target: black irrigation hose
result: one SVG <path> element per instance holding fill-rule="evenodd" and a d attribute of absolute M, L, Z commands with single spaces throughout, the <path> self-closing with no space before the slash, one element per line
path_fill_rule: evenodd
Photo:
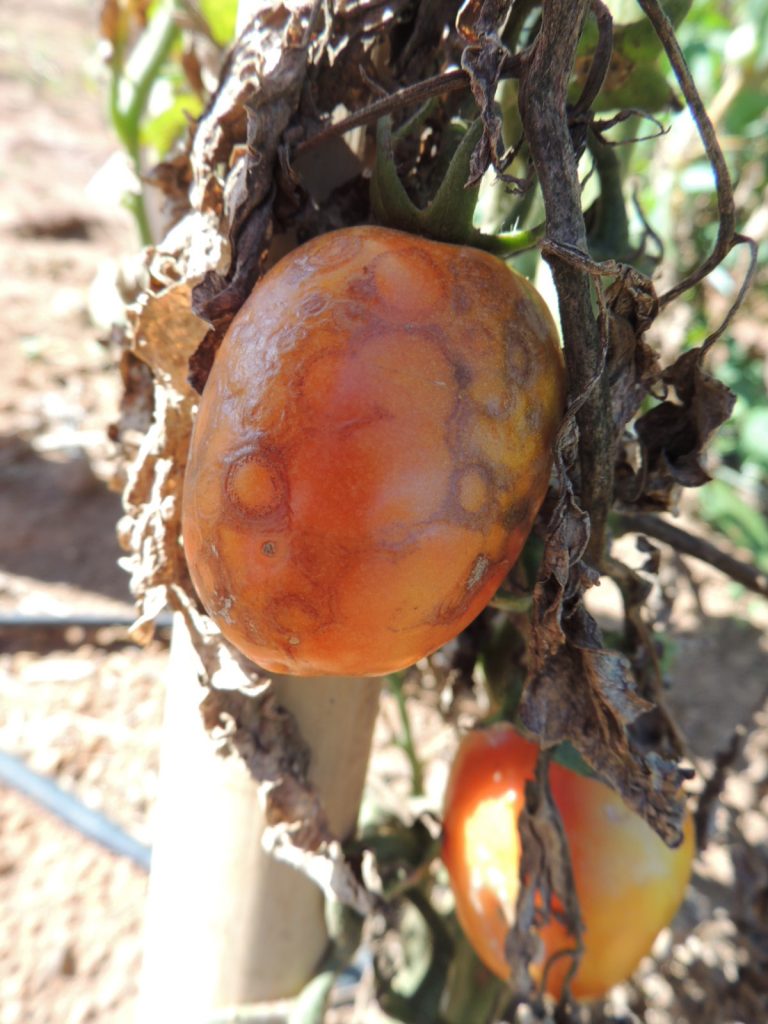
<path fill-rule="evenodd" d="M 128 858 L 145 871 L 149 870 L 151 849 L 126 833 L 104 815 L 87 807 L 75 796 L 61 789 L 55 781 L 33 771 L 19 758 L 0 750 L 0 783 L 16 790 L 89 839 L 101 845 L 112 853 Z M 7 613 L 0 615 L 0 630 L 52 629 L 59 630 L 75 627 L 87 629 L 122 628 L 128 630 L 134 621 L 133 617 L 110 614 L 73 613 L 65 616 Z M 156 624 L 159 629 L 168 630 L 173 619 L 168 615 L 159 617 Z"/>
<path fill-rule="evenodd" d="M 56 782 L 33 771 L 20 759 L 0 750 L 0 783 L 13 788 L 89 839 L 99 844 L 114 854 L 128 858 L 145 871 L 150 870 L 151 848 L 132 837 L 102 814 L 89 808 L 76 797 L 60 788 Z"/>
<path fill-rule="evenodd" d="M 85 629 L 122 628 L 128 630 L 134 623 L 135 617 L 118 615 L 113 613 L 98 614 L 76 613 L 61 616 L 45 614 L 0 613 L 0 629 L 47 629 L 58 630 L 76 627 Z M 169 614 L 159 615 L 155 621 L 156 629 L 167 630 L 171 628 L 173 617 Z"/>

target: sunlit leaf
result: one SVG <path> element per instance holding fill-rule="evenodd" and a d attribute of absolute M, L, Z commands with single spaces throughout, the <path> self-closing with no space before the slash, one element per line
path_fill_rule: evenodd
<path fill-rule="evenodd" d="M 165 156 L 176 141 L 182 137 L 189 123 L 189 118 L 196 118 L 202 113 L 203 107 L 202 100 L 196 95 L 190 93 L 174 97 L 172 104 L 160 113 L 145 121 L 141 126 L 140 138 L 143 145 L 152 147 L 161 158 Z"/>
<path fill-rule="evenodd" d="M 237 9 L 238 5 L 237 0 L 200 0 L 199 4 L 200 10 L 208 26 L 214 41 L 221 46 L 227 46 L 234 40 L 236 27 Z"/>

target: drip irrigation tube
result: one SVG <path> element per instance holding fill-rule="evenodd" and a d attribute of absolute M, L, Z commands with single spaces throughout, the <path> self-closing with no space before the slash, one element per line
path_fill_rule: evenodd
<path fill-rule="evenodd" d="M 102 814 L 89 808 L 76 797 L 60 788 L 56 782 L 33 771 L 19 758 L 0 750 L 0 783 L 13 788 L 89 839 L 101 845 L 113 853 L 128 858 L 147 872 L 150 865 L 151 849 L 126 833 L 118 826 Z"/>

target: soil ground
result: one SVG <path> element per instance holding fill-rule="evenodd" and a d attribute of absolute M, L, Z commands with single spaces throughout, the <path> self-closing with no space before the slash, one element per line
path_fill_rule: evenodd
<path fill-rule="evenodd" d="M 106 122 L 96 49 L 95 7 L 84 0 L 3 0 L 0 17 L 0 368 L 0 752 L 17 756 L 145 843 L 151 842 L 166 645 L 162 637 L 142 651 L 128 643 L 123 623 L 132 613 L 115 533 L 121 502 L 107 485 L 111 472 L 106 427 L 116 415 L 119 385 L 114 352 L 99 340 L 107 331 L 96 325 L 103 296 L 92 287 L 96 275 L 137 246 L 133 226 L 115 191 L 115 143 Z M 636 987 L 620 989 L 612 998 L 612 1020 L 627 1005 L 649 1024 L 763 1024 L 768 1018 L 768 728 L 765 603 L 741 594 L 714 572 L 690 562 L 687 574 L 672 564 L 665 583 L 679 591 L 673 621 L 669 697 L 703 778 L 711 776 L 716 758 L 744 731 L 713 821 L 710 845 L 698 860 L 694 884 L 673 929 L 664 932 L 640 970 Z M 128 1024 L 132 1019 L 140 954 L 140 927 L 146 876 L 140 868 L 92 843 L 7 785 L 0 788 L 0 1024 Z M 20 617 L 65 616 L 70 623 L 57 629 L 20 624 Z M 417 743 L 428 744 L 430 725 L 417 714 Z M 611 594 L 599 601 L 602 616 L 611 621 Z M 94 615 L 113 625 L 88 625 Z"/>

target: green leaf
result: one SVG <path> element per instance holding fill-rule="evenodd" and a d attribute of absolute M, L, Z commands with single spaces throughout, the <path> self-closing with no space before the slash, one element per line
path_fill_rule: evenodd
<path fill-rule="evenodd" d="M 744 458 L 760 466 L 768 473 L 768 405 L 756 408 L 750 409 L 743 418 L 741 427 L 740 450 Z"/>
<path fill-rule="evenodd" d="M 181 138 L 189 123 L 189 118 L 198 118 L 203 110 L 203 103 L 196 94 L 188 93 L 175 96 L 170 106 L 157 115 L 144 121 L 140 128 L 140 141 L 142 145 L 152 147 L 161 159 L 165 156 L 177 140 Z"/>
<path fill-rule="evenodd" d="M 593 109 L 598 112 L 617 109 L 636 108 L 650 114 L 657 113 L 674 107 L 676 103 L 676 95 L 663 72 L 653 65 L 642 65 L 634 68 L 622 82 L 612 87 L 610 75 L 606 80 L 606 84 L 593 105 Z"/>
<path fill-rule="evenodd" d="M 729 106 L 725 118 L 725 124 L 728 132 L 738 135 L 748 134 L 752 136 L 765 134 L 766 128 L 765 124 L 767 102 L 765 89 L 756 86 L 742 88 Z"/>
<path fill-rule="evenodd" d="M 207 24 L 212 37 L 218 45 L 224 47 L 230 45 L 235 37 L 238 4 L 237 0 L 199 0 L 200 11 Z"/>
<path fill-rule="evenodd" d="M 699 507 L 702 518 L 726 536 L 735 544 L 749 549 L 758 559 L 761 565 L 768 564 L 768 523 L 763 515 L 756 509 L 744 501 L 735 490 L 720 480 L 713 480 L 702 489 L 699 496 Z"/>
<path fill-rule="evenodd" d="M 407 1024 L 425 1024 L 439 1020 L 439 1009 L 453 953 L 453 942 L 443 919 L 431 905 L 426 895 L 418 889 L 412 889 L 405 896 L 406 904 L 398 929 L 402 946 L 402 960 L 394 977 L 389 978 L 379 971 L 379 965 L 375 963 L 378 1001 L 384 1012 Z"/>
<path fill-rule="evenodd" d="M 634 22 L 616 27 L 614 38 L 614 49 L 637 65 L 651 62 L 661 53 L 662 45 L 650 21 L 644 16 Z M 667 0 L 661 5 L 676 28 L 690 10 L 692 0 Z"/>

